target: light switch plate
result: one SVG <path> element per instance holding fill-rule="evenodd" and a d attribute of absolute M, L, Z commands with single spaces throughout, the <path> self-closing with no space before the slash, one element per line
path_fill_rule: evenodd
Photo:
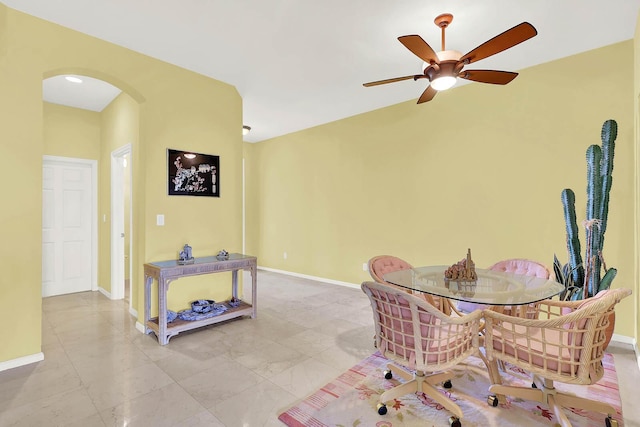
<path fill-rule="evenodd" d="M 157 225 L 159 226 L 163 226 L 164 224 L 164 215 L 162 214 L 158 214 L 157 217 Z"/>

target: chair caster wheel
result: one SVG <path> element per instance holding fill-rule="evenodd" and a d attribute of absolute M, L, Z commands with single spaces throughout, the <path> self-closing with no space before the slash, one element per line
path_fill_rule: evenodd
<path fill-rule="evenodd" d="M 392 379 L 392 371 L 390 370 L 386 370 L 382 373 L 384 373 L 384 378 L 388 380 Z"/>
<path fill-rule="evenodd" d="M 443 387 L 446 389 L 448 389 L 452 388 L 452 384 L 451 380 L 447 380 L 443 383 Z"/>
<path fill-rule="evenodd" d="M 532 383 L 531 386 L 531 388 L 537 389 L 537 385 L 534 383 Z"/>
<path fill-rule="evenodd" d="M 605 419 L 605 423 L 606 427 L 618 427 L 618 422 L 609 416 Z"/>
<path fill-rule="evenodd" d="M 381 403 L 380 402 L 377 406 L 377 411 L 379 415 L 385 415 L 387 412 L 387 408 L 385 404 Z"/>
<path fill-rule="evenodd" d="M 450 427 L 461 427 L 462 425 L 460 421 L 457 417 L 453 416 L 452 415 L 449 419 L 449 421 Z"/>
<path fill-rule="evenodd" d="M 497 396 L 489 396 L 487 399 L 488 406 L 497 407 L 499 403 Z"/>

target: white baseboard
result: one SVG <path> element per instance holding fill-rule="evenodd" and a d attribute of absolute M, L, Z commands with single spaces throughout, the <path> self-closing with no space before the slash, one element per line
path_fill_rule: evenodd
<path fill-rule="evenodd" d="M 638 348 L 638 341 L 634 340 L 631 341 L 634 341 L 630 344 L 633 346 L 633 352 L 635 353 L 636 357 L 636 362 L 638 362 L 638 369 L 640 369 L 640 348 Z M 613 341 L 613 337 L 612 336 L 611 341 Z M 615 337 L 616 335 L 614 334 L 613 336 Z"/>
<path fill-rule="evenodd" d="M 296 277 L 318 281 L 357 289 L 360 289 L 361 285 L 347 282 L 339 281 L 331 279 L 308 275 L 276 269 L 260 266 L 256 267 L 261 270 L 288 275 Z"/>
<path fill-rule="evenodd" d="M 613 334 L 611 340 L 613 342 L 621 343 L 624 344 L 628 344 L 634 347 L 636 343 L 634 338 L 622 335 L 617 334 Z"/>
<path fill-rule="evenodd" d="M 102 287 L 98 287 L 98 291 L 104 295 L 108 298 L 111 299 L 111 294 L 103 288 Z"/>
<path fill-rule="evenodd" d="M 143 334 L 145 334 L 146 330 L 145 326 L 139 322 L 135 322 L 137 323 L 135 325 L 137 330 Z"/>
<path fill-rule="evenodd" d="M 136 311 L 133 307 L 129 307 L 129 313 L 134 317 L 137 319 L 138 318 L 138 314 L 137 309 Z"/>
<path fill-rule="evenodd" d="M 11 369 L 30 364 L 38 362 L 44 360 L 44 355 L 41 351 L 40 353 L 30 355 L 2 362 L 0 362 L 0 372 Z"/>

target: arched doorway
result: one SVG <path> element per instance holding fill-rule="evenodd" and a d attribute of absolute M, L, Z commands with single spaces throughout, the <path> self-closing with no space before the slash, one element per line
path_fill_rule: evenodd
<path fill-rule="evenodd" d="M 131 295 L 136 287 L 133 281 L 131 253 L 135 244 L 132 237 L 133 228 L 132 201 L 134 193 L 132 186 L 133 153 L 138 142 L 138 107 L 141 97 L 135 92 L 131 95 L 106 81 L 86 75 L 105 76 L 99 73 L 58 70 L 47 75 L 43 82 L 44 115 L 48 110 L 55 111 L 54 118 L 45 117 L 45 154 L 58 151 L 68 158 L 81 158 L 95 160 L 99 165 L 98 188 L 99 212 L 94 212 L 90 220 L 97 230 L 97 286 L 92 289 L 97 289 L 111 299 L 128 299 L 130 310 L 133 305 Z M 46 140 L 56 132 L 63 134 L 67 133 L 72 140 L 65 144 Z M 88 135 L 89 145 L 94 144 L 93 150 L 87 150 L 78 139 Z M 118 156 L 119 168 L 112 167 L 114 153 Z M 125 288 L 125 279 L 130 279 L 130 286 Z M 130 124 L 122 131 L 121 122 Z M 56 130 L 47 133 L 47 125 Z M 47 266 L 43 263 L 43 278 Z M 74 130 L 74 126 L 81 126 L 80 130 Z M 114 178 L 113 173 L 121 174 Z"/>

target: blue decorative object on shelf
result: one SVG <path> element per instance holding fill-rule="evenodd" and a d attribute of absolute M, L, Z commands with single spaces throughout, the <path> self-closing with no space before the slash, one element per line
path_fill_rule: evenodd
<path fill-rule="evenodd" d="M 213 304 L 211 310 L 205 313 L 197 313 L 190 309 L 183 310 L 178 313 L 178 317 L 182 320 L 189 321 L 193 321 L 207 319 L 221 314 L 228 310 L 228 306 L 221 304 Z"/>
<path fill-rule="evenodd" d="M 215 300 L 207 300 L 199 299 L 201 300 L 196 300 L 191 303 L 192 311 L 196 313 L 207 313 L 211 311 L 214 307 Z"/>
<path fill-rule="evenodd" d="M 176 312 L 169 310 L 167 310 L 167 323 L 170 323 L 176 319 L 178 315 Z"/>

